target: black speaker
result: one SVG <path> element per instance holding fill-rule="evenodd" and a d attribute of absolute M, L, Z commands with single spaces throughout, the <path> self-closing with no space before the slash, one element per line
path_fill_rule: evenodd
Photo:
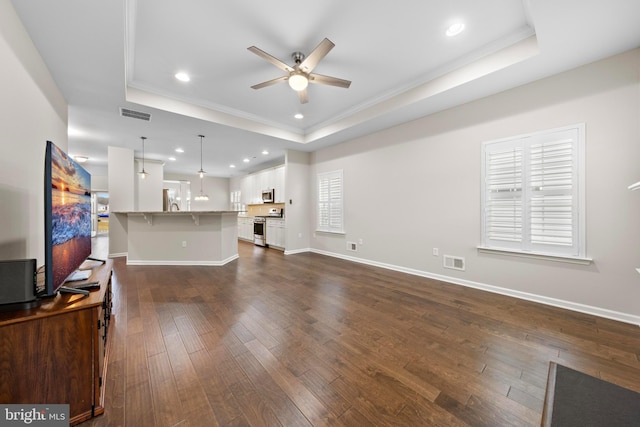
<path fill-rule="evenodd" d="M 19 260 L 0 260 L 0 310 L 7 309 L 29 308 L 36 299 L 36 289 L 37 285 L 36 270 L 36 259 L 23 259 Z"/>

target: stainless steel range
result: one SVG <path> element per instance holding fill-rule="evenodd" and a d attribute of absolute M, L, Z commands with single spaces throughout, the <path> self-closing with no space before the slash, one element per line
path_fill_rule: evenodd
<path fill-rule="evenodd" d="M 277 208 L 270 208 L 268 216 L 258 216 L 254 217 L 254 244 L 260 246 L 267 247 L 266 230 L 266 221 L 268 217 L 275 218 L 281 218 L 283 215 L 283 209 Z"/>
<path fill-rule="evenodd" d="M 254 244 L 257 245 L 266 247 L 266 217 L 260 216 L 256 216 L 258 217 L 254 217 Z"/>

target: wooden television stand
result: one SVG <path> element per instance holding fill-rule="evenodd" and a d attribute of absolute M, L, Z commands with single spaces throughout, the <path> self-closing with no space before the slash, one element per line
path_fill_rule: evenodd
<path fill-rule="evenodd" d="M 111 310 L 111 280 L 113 260 L 106 260 L 105 264 L 93 268 L 90 280 L 100 282 L 100 288 L 91 291 L 89 295 L 61 293 L 49 299 L 44 299 L 38 307 L 26 310 L 19 310 L 0 313 L 0 404 L 69 404 L 70 425 L 74 425 L 104 412 L 104 389 L 108 350 L 107 343 Z"/>

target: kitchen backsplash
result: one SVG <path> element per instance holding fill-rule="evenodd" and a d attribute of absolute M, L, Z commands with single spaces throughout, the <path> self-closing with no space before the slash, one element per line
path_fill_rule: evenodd
<path fill-rule="evenodd" d="M 273 208 L 284 209 L 286 205 L 283 203 L 267 203 L 263 204 L 251 204 L 247 205 L 247 211 L 246 216 L 268 216 L 269 212 L 269 209 Z"/>

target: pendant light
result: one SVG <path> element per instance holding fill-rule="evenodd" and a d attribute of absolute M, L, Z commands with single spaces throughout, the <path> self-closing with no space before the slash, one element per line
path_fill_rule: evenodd
<path fill-rule="evenodd" d="M 202 186 L 202 182 L 204 178 L 200 178 L 200 194 L 195 197 L 195 201 L 208 201 L 209 199 L 209 197 L 205 194 L 204 194 Z"/>
<path fill-rule="evenodd" d="M 203 156 L 202 153 L 203 141 L 204 135 L 197 135 L 200 137 L 201 153 L 200 152 L 201 156 L 201 166 L 199 171 L 198 172 L 199 175 L 201 179 L 203 178 L 206 173 L 203 169 L 202 164 L 202 160 Z"/>
<path fill-rule="evenodd" d="M 142 170 L 137 174 L 139 174 L 141 179 L 145 179 L 148 174 L 149 173 L 145 171 L 145 156 L 144 152 L 145 140 L 148 139 L 144 136 L 141 136 L 142 144 Z"/>
<path fill-rule="evenodd" d="M 200 169 L 198 173 L 200 177 L 200 194 L 195 197 L 195 201 L 205 201 L 209 200 L 208 196 L 203 192 L 203 184 L 204 174 L 207 173 L 203 170 L 202 163 L 202 148 L 204 135 L 199 135 L 200 139 L 201 151 L 201 165 Z"/>

